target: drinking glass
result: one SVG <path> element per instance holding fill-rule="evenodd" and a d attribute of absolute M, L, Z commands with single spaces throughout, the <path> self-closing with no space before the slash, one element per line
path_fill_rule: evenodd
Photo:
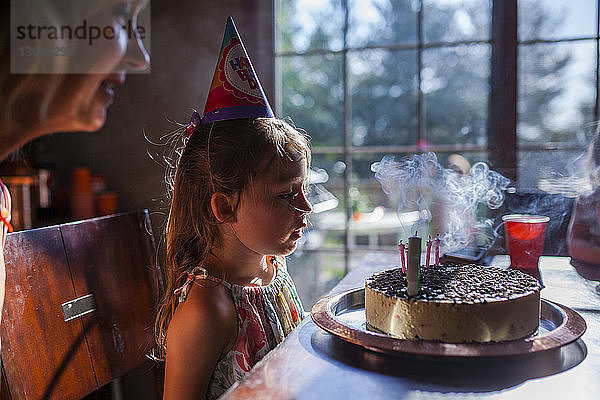
<path fill-rule="evenodd" d="M 512 268 L 519 270 L 536 278 L 542 283 L 538 262 L 543 250 L 546 225 L 549 220 L 547 216 L 523 214 L 511 214 L 501 217 L 505 224 L 506 240 L 507 249 L 509 254 Z"/>

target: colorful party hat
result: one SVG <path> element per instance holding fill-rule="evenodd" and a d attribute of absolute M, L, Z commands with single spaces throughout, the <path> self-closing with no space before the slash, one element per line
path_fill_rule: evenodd
<path fill-rule="evenodd" d="M 221 49 L 201 122 L 201 124 L 224 120 L 247 118 L 257 118 L 261 117 L 274 118 L 274 115 L 244 46 L 238 33 L 232 18 L 228 17 L 227 23 Z"/>

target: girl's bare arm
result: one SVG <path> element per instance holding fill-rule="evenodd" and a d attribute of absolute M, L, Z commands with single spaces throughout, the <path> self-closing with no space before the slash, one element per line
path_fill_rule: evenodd
<path fill-rule="evenodd" d="M 195 399 L 205 399 L 210 378 L 220 357 L 232 347 L 237 327 L 237 323 L 235 309 L 230 297 L 222 286 L 207 288 L 195 286 L 191 290 L 187 300 L 179 305 L 168 327 L 165 373 L 164 400 Z"/>

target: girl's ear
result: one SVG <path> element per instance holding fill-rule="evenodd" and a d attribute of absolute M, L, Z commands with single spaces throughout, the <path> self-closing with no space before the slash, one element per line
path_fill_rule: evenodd
<path fill-rule="evenodd" d="M 216 219 L 220 222 L 233 222 L 232 220 L 235 216 L 235 196 L 228 195 L 222 192 L 215 192 L 211 197 L 211 208 L 214 215 Z"/>

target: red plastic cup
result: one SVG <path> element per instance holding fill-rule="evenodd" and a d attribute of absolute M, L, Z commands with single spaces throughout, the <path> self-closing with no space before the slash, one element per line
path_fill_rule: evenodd
<path fill-rule="evenodd" d="M 507 248 L 511 262 L 511 268 L 517 269 L 538 279 L 542 283 L 538 262 L 543 250 L 546 225 L 550 218 L 546 216 L 522 214 L 510 214 L 502 217 L 505 224 L 506 240 Z"/>

